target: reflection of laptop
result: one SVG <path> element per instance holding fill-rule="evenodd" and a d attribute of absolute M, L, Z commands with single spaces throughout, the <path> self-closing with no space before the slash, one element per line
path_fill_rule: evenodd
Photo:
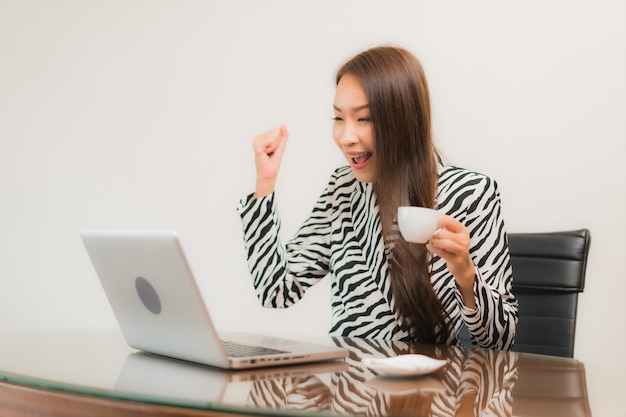
<path fill-rule="evenodd" d="M 165 401 L 205 402 L 236 405 L 243 405 L 248 397 L 252 383 L 256 381 L 266 381 L 270 384 L 274 382 L 282 386 L 288 380 L 295 381 L 309 377 L 324 378 L 326 374 L 348 371 L 349 367 L 345 361 L 327 361 L 278 367 L 260 368 L 249 370 L 227 371 L 149 355 L 142 352 L 136 352 L 128 355 L 118 378 L 114 389 L 125 395 L 138 395 L 143 398 L 150 397 Z M 304 393 L 300 391 L 300 396 L 303 397 Z"/>
<path fill-rule="evenodd" d="M 246 334 L 234 334 L 218 336 L 184 255 L 175 231 L 109 230 L 82 230 L 81 236 L 127 343 L 132 347 L 150 353 L 204 364 L 222 368 L 240 369 L 346 358 L 348 350 L 338 347 L 298 342 L 271 337 Z M 236 351 L 227 355 L 226 349 Z"/>

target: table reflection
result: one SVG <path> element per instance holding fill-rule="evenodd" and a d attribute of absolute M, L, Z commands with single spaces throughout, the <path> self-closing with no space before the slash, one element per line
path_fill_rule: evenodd
<path fill-rule="evenodd" d="M 119 334 L 99 331 L 59 332 L 19 333 L 2 339 L 6 342 L 0 345 L 0 380 L 29 386 L 46 388 L 43 395 L 54 390 L 91 396 L 128 400 L 134 403 L 172 405 L 177 407 L 255 415 L 299 415 L 303 412 L 310 415 L 450 416 L 587 417 L 591 415 L 584 364 L 574 359 L 473 348 L 424 345 L 410 346 L 404 343 L 361 339 L 333 339 L 334 343 L 350 350 L 350 356 L 346 360 L 240 371 L 223 371 L 215 368 L 153 356 L 129 349 Z M 435 373 L 419 377 L 389 378 L 377 376 L 362 365 L 362 359 L 371 356 L 383 358 L 409 353 L 419 353 L 447 361 L 447 365 Z M 3 407 L 33 405 L 33 409 L 42 408 L 46 400 L 30 400 L 26 403 L 13 401 L 14 390 L 8 385 L 0 389 L 0 402 Z"/>
<path fill-rule="evenodd" d="M 413 345 L 397 342 L 360 339 L 333 339 L 334 343 L 349 350 L 351 354 L 343 361 L 328 362 L 241 371 L 226 371 L 135 353 L 128 356 L 113 392 L 115 397 L 178 404 L 190 404 L 205 408 L 233 407 L 251 412 L 262 410 L 278 410 L 293 414 L 300 412 L 329 415 L 394 416 L 514 416 L 589 416 L 590 412 L 586 389 L 584 366 L 581 362 L 571 359 L 467 347 Z M 417 377 L 394 378 L 378 376 L 362 364 L 362 359 L 371 356 L 383 358 L 409 353 L 419 353 L 447 361 L 447 365 L 435 373 Z"/>
<path fill-rule="evenodd" d="M 335 338 L 335 344 L 350 349 L 350 355 L 346 360 L 349 366 L 348 370 L 331 374 L 330 385 L 325 384 L 317 375 L 292 376 L 254 381 L 248 400 L 248 405 L 263 408 L 304 411 L 334 414 L 392 416 L 512 416 L 512 391 L 518 376 L 517 366 L 518 354 L 513 352 L 446 346 L 409 345 L 399 342 Z M 448 365 L 436 373 L 427 376 L 403 378 L 380 377 L 362 365 L 361 359 L 368 356 L 387 357 L 407 353 L 419 353 L 448 361 Z"/>

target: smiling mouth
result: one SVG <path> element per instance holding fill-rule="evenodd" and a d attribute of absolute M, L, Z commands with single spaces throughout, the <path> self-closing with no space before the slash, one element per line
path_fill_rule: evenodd
<path fill-rule="evenodd" d="M 368 152 L 361 154 L 351 158 L 352 161 L 354 165 L 361 165 L 368 161 L 371 158 L 372 154 Z"/>

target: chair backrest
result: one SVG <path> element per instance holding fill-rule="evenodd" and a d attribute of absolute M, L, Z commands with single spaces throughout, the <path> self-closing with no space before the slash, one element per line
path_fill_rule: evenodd
<path fill-rule="evenodd" d="M 513 351 L 537 353 L 566 357 L 573 357 L 577 312 L 578 294 L 584 290 L 586 266 L 591 237 L 588 229 L 570 231 L 541 233 L 512 233 L 508 235 L 513 273 L 513 293 L 519 301 L 519 318 Z"/>

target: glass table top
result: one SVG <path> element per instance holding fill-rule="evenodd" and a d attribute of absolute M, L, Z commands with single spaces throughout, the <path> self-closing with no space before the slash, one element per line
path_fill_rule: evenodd
<path fill-rule="evenodd" d="M 117 329 L 57 330 L 3 333 L 0 348 L 0 380 L 70 392 L 124 400 L 246 414 L 271 411 L 273 415 L 417 415 L 454 416 L 466 412 L 474 416 L 490 415 L 507 416 L 553 416 L 555 411 L 571 416 L 590 416 L 583 363 L 570 359 L 475 348 L 421 345 L 411 347 L 403 343 L 360 339 L 328 339 L 323 342 L 349 348 L 351 354 L 346 360 L 241 371 L 223 371 L 213 368 L 144 354 L 129 347 Z M 431 374 L 398 378 L 378 375 L 362 364 L 364 357 L 389 357 L 406 353 L 419 353 L 448 361 L 444 368 Z"/>

